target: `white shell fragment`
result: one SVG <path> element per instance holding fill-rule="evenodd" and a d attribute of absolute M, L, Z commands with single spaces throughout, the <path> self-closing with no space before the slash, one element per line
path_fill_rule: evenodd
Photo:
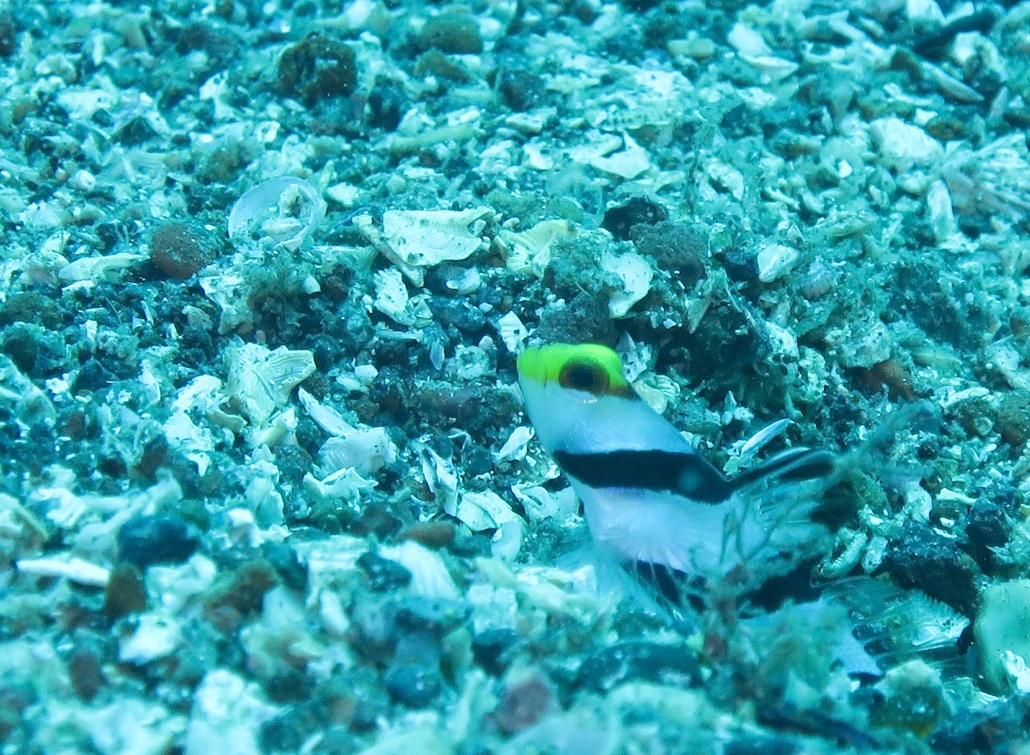
<path fill-rule="evenodd" d="M 795 248 L 780 244 L 770 244 L 759 251 L 756 260 L 759 273 L 759 280 L 765 283 L 769 283 L 778 279 L 792 270 L 801 255 Z"/>
<path fill-rule="evenodd" d="M 345 468 L 355 469 L 362 477 L 378 472 L 382 467 L 395 461 L 397 457 L 397 449 L 384 428 L 355 430 L 346 436 L 329 438 L 318 452 L 319 463 L 323 470 L 337 470 Z"/>
<path fill-rule="evenodd" d="M 326 203 L 310 183 L 302 179 L 291 176 L 283 176 L 265 181 L 245 192 L 232 207 L 228 220 L 228 236 L 235 247 L 243 249 L 255 246 L 262 247 L 279 245 L 292 252 L 300 247 L 321 222 L 326 213 Z"/>
<path fill-rule="evenodd" d="M 940 143 L 918 126 L 909 124 L 894 116 L 874 120 L 869 126 L 869 130 L 880 156 L 881 160 L 887 167 L 906 170 L 914 164 L 921 165 L 931 165 L 941 160 L 945 153 Z"/>
<path fill-rule="evenodd" d="M 247 417 L 256 425 L 264 425 L 277 409 L 288 401 L 291 391 L 300 383 L 316 371 L 312 352 L 304 350 L 290 350 L 282 346 L 273 351 L 255 342 L 232 346 L 227 352 L 226 359 L 229 365 L 227 393 L 239 400 Z"/>
<path fill-rule="evenodd" d="M 633 251 L 619 256 L 607 254 L 602 258 L 601 269 L 615 276 L 621 283 L 621 289 L 614 290 L 609 293 L 609 312 L 611 317 L 618 319 L 626 316 L 634 305 L 646 296 L 650 289 L 654 273 L 646 259 Z"/>
<path fill-rule="evenodd" d="M 142 665 L 171 654 L 182 643 L 183 637 L 179 622 L 172 615 L 164 616 L 153 613 L 146 613 L 139 617 L 136 631 L 122 639 L 119 646 L 119 661 Z"/>
<path fill-rule="evenodd" d="M 262 750 L 258 740 L 262 724 L 279 712 L 278 708 L 264 701 L 258 684 L 225 669 L 215 669 L 207 673 L 194 694 L 189 723 L 185 739 L 185 755 L 209 755 L 213 753 L 230 753 L 234 755 L 258 755 Z"/>
<path fill-rule="evenodd" d="M 458 502 L 455 511 L 448 511 L 475 532 L 491 529 L 497 530 L 493 538 L 492 551 L 493 555 L 504 560 L 512 560 L 521 548 L 524 526 L 524 521 L 512 511 L 510 505 L 494 492 L 487 491 L 482 493 L 473 492 L 465 493 Z"/>
<path fill-rule="evenodd" d="M 486 245 L 481 234 L 493 216 L 492 209 L 483 207 L 460 211 L 440 210 L 389 210 L 383 213 L 381 240 L 385 246 L 382 251 L 407 273 L 409 269 L 435 265 L 445 261 L 456 261 L 465 259 Z"/>
<path fill-rule="evenodd" d="M 429 598 L 442 598 L 454 600 L 461 598 L 461 593 L 450 574 L 442 558 L 435 552 L 410 539 L 396 546 L 384 546 L 379 548 L 379 556 L 399 563 L 412 573 L 411 592 Z"/>
<path fill-rule="evenodd" d="M 64 577 L 79 584 L 94 586 L 105 586 L 109 580 L 110 570 L 66 554 L 57 556 L 35 559 L 21 559 L 16 562 L 16 568 L 21 573 L 52 577 Z"/>
<path fill-rule="evenodd" d="M 69 263 L 58 271 L 58 277 L 62 280 L 71 283 L 83 282 L 87 281 L 93 283 L 106 281 L 114 283 L 131 265 L 145 258 L 143 255 L 128 253 L 116 253 L 111 255 L 80 258 Z"/>
<path fill-rule="evenodd" d="M 498 320 L 497 328 L 502 341 L 507 349 L 511 353 L 518 353 L 522 350 L 524 341 L 528 336 L 528 330 L 521 320 L 513 311 L 510 311 Z"/>
<path fill-rule="evenodd" d="M 609 154 L 599 151 L 595 151 L 585 157 L 583 161 L 601 171 L 629 180 L 633 180 L 647 171 L 652 167 L 647 151 L 626 133 L 622 133 L 622 150 Z"/>
<path fill-rule="evenodd" d="M 505 246 L 506 266 L 512 271 L 525 274 L 531 274 L 542 277 L 551 259 L 551 246 L 556 240 L 573 236 L 574 231 L 566 220 L 545 220 L 524 231 L 519 232 L 503 229 L 498 232 L 498 241 Z"/>

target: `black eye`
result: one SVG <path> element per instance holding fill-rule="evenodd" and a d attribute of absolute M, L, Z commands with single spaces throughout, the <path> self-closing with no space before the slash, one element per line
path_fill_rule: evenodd
<path fill-rule="evenodd" d="M 586 361 L 570 361 L 563 366 L 559 375 L 559 384 L 564 388 L 587 392 L 597 395 L 605 392 L 609 385 L 608 374 L 601 365 Z"/>

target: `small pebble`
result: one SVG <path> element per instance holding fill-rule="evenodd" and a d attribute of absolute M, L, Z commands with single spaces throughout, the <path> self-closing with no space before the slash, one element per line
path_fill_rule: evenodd
<path fill-rule="evenodd" d="M 371 550 L 358 557 L 357 564 L 367 575 L 369 589 L 375 592 L 380 592 L 396 590 L 406 586 L 410 583 L 412 575 L 405 567 L 394 561 L 383 558 Z"/>
<path fill-rule="evenodd" d="M 154 564 L 180 564 L 189 559 L 197 549 L 200 543 L 199 537 L 193 529 L 178 517 L 169 515 L 161 516 L 139 516 L 125 522 L 118 532 L 117 539 L 120 560 L 144 569 Z"/>

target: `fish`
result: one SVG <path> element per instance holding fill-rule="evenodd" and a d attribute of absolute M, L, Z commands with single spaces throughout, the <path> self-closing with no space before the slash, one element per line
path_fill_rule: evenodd
<path fill-rule="evenodd" d="M 844 473 L 839 454 L 805 447 L 790 448 L 733 477 L 727 477 L 701 455 L 674 425 L 651 408 L 626 380 L 618 353 L 603 345 L 558 343 L 528 348 L 518 356 L 517 368 L 525 409 L 541 445 L 565 475 L 582 504 L 586 524 L 598 554 L 648 586 L 659 605 L 680 608 L 702 596 L 738 597 L 818 556 L 828 548 L 828 531 L 810 517 L 822 493 Z"/>

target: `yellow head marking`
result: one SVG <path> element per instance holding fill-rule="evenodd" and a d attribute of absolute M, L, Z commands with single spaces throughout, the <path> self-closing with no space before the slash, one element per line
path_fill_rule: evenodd
<path fill-rule="evenodd" d="M 608 347 L 596 344 L 553 344 L 525 350 L 519 357 L 517 364 L 520 377 L 540 384 L 557 383 L 565 388 L 586 392 L 595 395 L 612 395 L 635 399 L 635 394 L 623 375 L 621 361 L 616 353 Z"/>

